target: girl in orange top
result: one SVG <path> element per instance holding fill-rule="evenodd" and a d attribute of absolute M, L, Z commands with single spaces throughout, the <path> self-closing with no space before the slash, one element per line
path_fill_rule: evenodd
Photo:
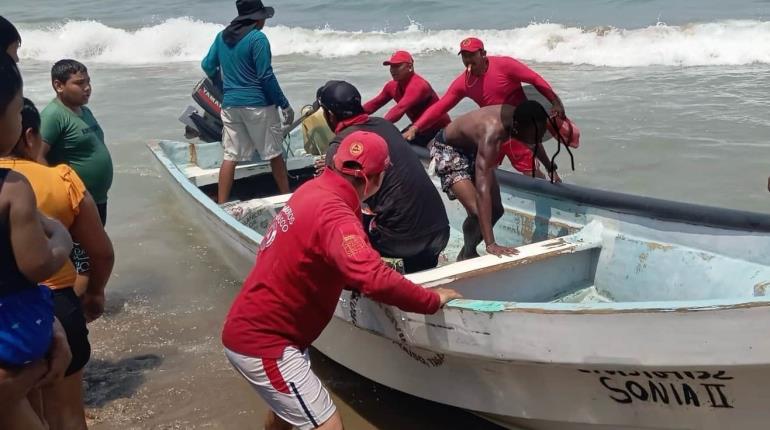
<path fill-rule="evenodd" d="M 59 221 L 68 229 L 74 241 L 78 242 L 90 257 L 90 271 L 82 283 L 84 291 L 75 291 L 75 286 L 81 284 L 72 261 L 68 261 L 50 278 L 42 283 L 52 288 L 55 314 L 64 327 L 72 353 L 72 360 L 63 380 L 43 389 L 45 418 L 52 429 L 70 427 L 77 422 L 76 427 L 86 428 L 85 416 L 83 407 L 82 370 L 90 357 L 90 346 L 86 324 L 100 317 L 104 309 L 104 289 L 113 267 L 114 255 L 111 242 L 103 228 L 96 205 L 77 174 L 68 165 L 47 166 L 38 162 L 43 141 L 39 133 L 40 121 L 39 113 L 31 101 L 25 98 L 22 113 L 23 135 L 12 151 L 10 157 L 0 159 L 0 167 L 9 168 L 25 176 L 32 186 L 39 210 L 46 215 Z"/>

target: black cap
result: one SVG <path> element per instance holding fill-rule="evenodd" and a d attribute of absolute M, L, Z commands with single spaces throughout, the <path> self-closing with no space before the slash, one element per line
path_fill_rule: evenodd
<path fill-rule="evenodd" d="M 236 7 L 238 11 L 238 16 L 233 21 L 255 20 L 272 18 L 274 15 L 274 7 L 265 7 L 261 0 L 236 0 Z"/>
<path fill-rule="evenodd" d="M 361 96 L 357 88 L 348 82 L 335 80 L 329 81 L 317 91 L 317 98 L 319 103 L 326 110 L 334 114 L 340 119 L 344 119 L 364 112 L 361 100 Z"/>

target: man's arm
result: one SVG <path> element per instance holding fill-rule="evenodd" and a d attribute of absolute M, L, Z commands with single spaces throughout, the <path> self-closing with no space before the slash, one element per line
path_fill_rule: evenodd
<path fill-rule="evenodd" d="M 413 140 L 415 135 L 419 132 L 428 129 L 441 119 L 442 116 L 447 113 L 453 108 L 465 97 L 464 82 L 464 73 L 457 78 L 453 82 L 442 97 L 438 101 L 425 111 L 421 117 L 404 133 L 404 137 L 408 140 Z"/>
<path fill-rule="evenodd" d="M 36 282 L 42 282 L 58 271 L 68 259 L 72 245 L 71 239 L 68 232 L 61 223 L 50 219 L 39 213 L 36 204 L 35 196 L 29 182 L 20 174 L 11 171 L 6 178 L 3 190 L 15 196 L 9 211 L 9 221 L 12 228 L 10 234 L 11 244 L 18 268 L 27 279 Z"/>
<path fill-rule="evenodd" d="M 513 247 L 506 247 L 496 244 L 493 230 L 492 217 L 492 198 L 491 194 L 495 178 L 494 178 L 499 149 L 499 144 L 492 141 L 496 137 L 489 137 L 485 142 L 479 142 L 477 155 L 475 165 L 475 183 L 477 191 L 476 199 L 478 214 L 478 220 L 481 231 L 486 247 L 487 252 L 494 255 L 511 255 L 519 252 Z"/>
<path fill-rule="evenodd" d="M 366 102 L 363 106 L 364 112 L 367 114 L 372 114 L 381 108 L 390 101 L 393 97 L 389 90 L 390 82 L 383 87 L 383 88 L 379 94 L 370 100 Z"/>
<path fill-rule="evenodd" d="M 395 124 L 403 117 L 408 110 L 423 103 L 431 97 L 432 89 L 426 84 L 419 82 L 417 82 L 413 79 L 411 83 L 406 88 L 403 96 L 399 102 L 392 108 L 388 111 L 384 117 L 387 120 Z"/>
<path fill-rule="evenodd" d="M 253 59 L 255 64 L 257 77 L 262 82 L 264 90 L 270 101 L 282 109 L 286 109 L 290 108 L 288 99 L 285 96 L 274 73 L 271 63 L 272 56 L 269 42 L 266 37 L 260 37 L 254 44 Z"/>
<path fill-rule="evenodd" d="M 45 160 L 49 165 L 48 155 L 52 147 L 57 146 L 63 133 L 60 116 L 47 107 L 41 113 L 41 118 L 40 133 L 43 140 L 43 144 L 40 151 L 39 158 Z"/>
<path fill-rule="evenodd" d="M 359 291 L 364 295 L 379 302 L 396 306 L 405 311 L 426 314 L 434 314 L 445 302 L 461 296 L 450 289 L 427 289 L 413 283 L 394 270 L 386 266 L 378 254 L 371 246 L 359 220 L 346 208 L 333 208 L 325 211 L 322 232 L 327 258 L 331 264 L 338 268 L 345 278 L 346 287 Z"/>
<path fill-rule="evenodd" d="M 511 58 L 506 58 L 504 65 L 507 76 L 511 79 L 516 81 L 528 83 L 532 85 L 548 100 L 552 103 L 552 112 L 557 112 L 560 116 L 564 116 L 564 108 L 560 99 L 553 90 L 549 83 L 536 72 L 523 63 Z"/>
<path fill-rule="evenodd" d="M 220 65 L 218 53 L 218 38 L 222 36 L 217 35 L 209 50 L 207 54 L 203 59 L 201 63 L 201 67 L 206 75 L 208 77 L 212 79 L 215 77 L 219 69 Z"/>

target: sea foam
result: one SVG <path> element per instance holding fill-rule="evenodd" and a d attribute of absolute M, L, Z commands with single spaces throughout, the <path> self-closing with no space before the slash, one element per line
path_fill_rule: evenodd
<path fill-rule="evenodd" d="M 662 24 L 638 29 L 573 27 L 552 23 L 534 23 L 524 27 L 499 30 L 428 30 L 415 23 L 400 31 L 340 31 L 329 28 L 311 29 L 281 26 L 269 26 L 264 30 L 270 39 L 274 56 L 299 55 L 329 58 L 354 56 L 364 54 L 388 54 L 395 50 L 406 49 L 417 55 L 439 52 L 456 52 L 460 40 L 471 35 L 482 38 L 491 54 L 510 55 L 526 61 L 563 63 L 613 67 L 678 66 L 725 66 L 770 63 L 770 22 L 751 20 L 731 20 L 676 26 Z M 71 21 L 42 28 L 21 27 L 23 43 L 20 54 L 23 59 L 50 61 L 68 57 L 90 62 L 117 64 L 156 64 L 198 61 L 205 55 L 214 36 L 222 29 L 222 25 L 183 17 L 170 19 L 156 25 L 130 30 L 111 27 L 95 21 Z"/>

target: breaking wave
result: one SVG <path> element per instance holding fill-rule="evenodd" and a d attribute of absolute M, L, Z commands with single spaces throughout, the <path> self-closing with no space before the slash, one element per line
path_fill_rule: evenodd
<path fill-rule="evenodd" d="M 280 26 L 267 27 L 265 31 L 270 39 L 274 56 L 300 55 L 330 58 L 354 56 L 362 54 L 388 54 L 397 49 L 406 49 L 415 54 L 429 54 L 435 52 L 455 52 L 460 40 L 470 35 L 483 38 L 490 53 L 509 55 L 528 61 L 579 64 L 614 67 L 740 65 L 770 62 L 770 21 L 732 20 L 676 26 L 662 24 L 638 29 L 626 29 L 610 27 L 592 28 L 571 27 L 552 23 L 534 23 L 525 27 L 503 30 L 428 30 L 415 23 L 401 31 L 340 31 L 329 28 L 315 29 Z M 215 34 L 222 29 L 222 25 L 183 17 L 166 20 L 159 24 L 132 30 L 111 27 L 96 21 L 72 21 L 43 28 L 20 27 L 23 42 L 20 54 L 23 59 L 53 61 L 68 57 L 90 62 L 117 64 L 156 64 L 197 61 L 206 53 Z"/>

